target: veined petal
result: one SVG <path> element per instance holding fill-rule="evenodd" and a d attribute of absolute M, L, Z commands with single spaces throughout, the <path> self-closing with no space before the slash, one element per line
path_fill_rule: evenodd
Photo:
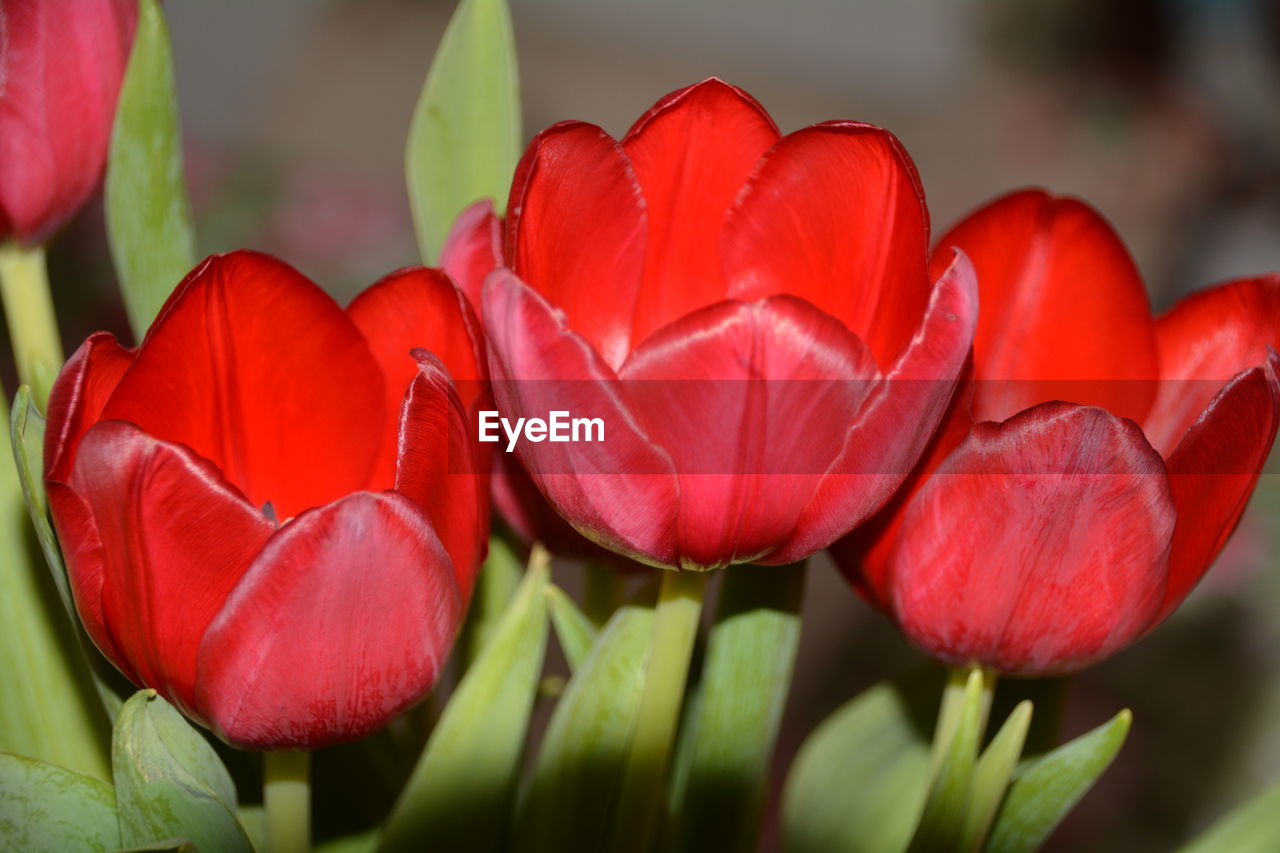
<path fill-rule="evenodd" d="M 980 664 L 1006 674 L 1035 675 L 1072 672 L 1112 653 L 1138 637 L 1160 609 L 1175 515 L 1164 465 L 1135 424 L 1096 408 L 1047 402 L 1001 423 L 980 423 L 924 485 L 907 510 L 892 569 L 892 605 L 905 634 L 931 654 L 952 665 Z"/>
<path fill-rule="evenodd" d="M 211 462 L 257 506 L 270 502 L 280 520 L 368 485 L 388 420 L 382 376 L 362 335 L 348 317 L 322 290 L 280 261 L 258 253 L 241 251 L 208 258 L 182 282 L 163 308 L 102 414 L 102 418 L 130 421 L 160 440 L 183 443 Z"/>
<path fill-rule="evenodd" d="M 802 516 L 795 535 L 769 558 L 769 562 L 790 563 L 825 547 L 879 510 L 911 473 L 944 416 L 969 353 L 978 310 L 977 289 L 972 267 L 963 254 L 957 251 L 954 263 L 935 285 L 929 306 L 909 346 L 858 412 L 857 418 L 849 427 L 841 453 L 827 471 Z"/>
<path fill-rule="evenodd" d="M 569 411 L 576 417 L 601 418 L 606 426 L 604 441 L 571 443 L 521 442 L 516 446 L 525 468 L 555 509 L 588 538 L 619 552 L 650 563 L 673 565 L 676 557 L 675 523 L 677 506 L 677 485 L 670 457 L 650 440 L 625 401 L 619 397 L 616 375 L 583 337 L 568 328 L 565 315 L 504 269 L 491 274 L 485 290 L 485 318 L 496 407 L 511 422 L 520 417 L 546 418 L 551 410 Z"/>
<path fill-rule="evenodd" d="M 940 239 L 931 267 L 939 275 L 951 261 L 953 246 L 965 251 L 975 266 L 982 308 L 974 340 L 974 420 L 1001 420 L 1039 403 L 1057 399 L 1099 407 L 1142 423 L 1154 396 L 1157 365 L 1154 327 L 1145 288 L 1136 266 L 1113 229 L 1096 211 L 1076 199 L 1055 197 L 1041 190 L 1026 190 L 1002 197 L 968 216 Z"/>
<path fill-rule="evenodd" d="M 561 122 L 537 135 L 517 168 L 508 206 L 506 260 L 523 281 L 565 313 L 569 327 L 586 339 L 612 368 L 620 364 L 631 346 L 630 328 L 643 273 L 646 233 L 644 202 L 633 169 L 617 142 L 596 126 L 578 122 Z"/>
<path fill-rule="evenodd" d="M 416 350 L 418 372 L 405 397 L 399 424 L 395 490 L 419 504 L 452 561 L 463 602 L 467 602 L 487 546 L 489 522 L 489 493 L 487 477 L 487 454 L 483 456 L 475 439 L 475 429 L 458 396 L 443 364 L 431 354 Z"/>
<path fill-rule="evenodd" d="M 353 740 L 376 731 L 430 690 L 446 660 L 463 612 L 451 562 L 418 506 L 396 493 L 357 492 L 327 506 L 305 512 L 280 529 L 252 565 L 206 632 L 199 649 L 197 701 L 212 729 L 230 744 L 251 749 L 308 749 Z"/>
<path fill-rule="evenodd" d="M 1212 564 L 1240 520 L 1275 439 L 1280 416 L 1280 358 L 1273 349 L 1265 366 L 1244 371 L 1225 385 L 1183 437 L 1175 451 L 1168 458 L 1171 491 L 1178 514 L 1169 571 L 1168 588 L 1159 619 L 1163 619 L 1181 603 Z"/>
<path fill-rule="evenodd" d="M 427 350 L 441 360 L 456 384 L 457 394 L 467 412 L 484 390 L 488 376 L 479 321 L 461 290 L 440 270 L 415 267 L 392 273 L 359 294 L 346 311 L 364 336 L 384 378 L 388 437 L 371 486 L 382 489 L 393 484 L 400 426 L 399 413 L 411 384 L 419 374 L 419 363 L 410 352 L 416 349 Z"/>
<path fill-rule="evenodd" d="M 1265 364 L 1269 348 L 1280 348 L 1280 275 L 1272 275 L 1238 280 L 1200 291 L 1180 301 L 1155 323 L 1160 363 L 1160 391 L 1143 427 L 1153 445 L 1168 458 L 1225 383 L 1244 370 Z"/>
<path fill-rule="evenodd" d="M 132 678 L 157 690 L 189 714 L 204 719 L 194 698 L 197 648 L 204 631 L 276 527 L 209 463 L 182 446 L 157 440 L 131 424 L 107 420 L 92 427 L 82 439 L 68 487 L 83 504 L 71 507 L 65 495 L 52 504 L 60 535 L 70 546 L 66 552 L 72 587 L 86 623 L 101 621 L 110 642 L 100 647 Z"/>
<path fill-rule="evenodd" d="M 80 346 L 63 367 L 50 393 L 45 436 L 44 467 L 46 479 L 64 483 L 68 481 L 79 442 L 86 431 L 98 420 L 105 405 L 133 360 L 134 353 L 120 346 L 112 334 L 100 332 L 92 335 Z"/>
<path fill-rule="evenodd" d="M 856 122 L 827 122 L 789 134 L 767 153 L 727 217 L 723 237 L 724 268 L 731 297 L 751 301 L 782 292 L 800 296 L 837 318 L 866 343 L 882 369 L 895 362 L 912 338 L 929 301 L 930 284 L 926 268 L 929 228 L 923 193 L 915 167 L 897 139 L 882 129 Z"/>
<path fill-rule="evenodd" d="M 492 200 L 484 199 L 466 207 L 454 222 L 441 250 L 440 266 L 465 294 L 476 314 L 481 310 L 483 284 L 489 273 L 503 264 L 503 233 L 502 222 L 495 214 Z"/>
<path fill-rule="evenodd" d="M 863 343 L 839 321 L 795 296 L 775 296 L 753 303 L 723 301 L 686 315 L 648 338 L 628 359 L 620 374 L 631 409 L 639 414 L 648 435 L 671 455 L 679 475 L 680 496 L 677 534 L 680 561 L 685 567 L 716 568 L 733 563 L 760 560 L 790 536 L 820 480 L 839 452 L 862 402 L 880 381 L 876 365 Z"/>
<path fill-rule="evenodd" d="M 635 123 L 621 143 L 643 191 L 648 225 L 648 251 L 632 329 L 633 347 L 659 328 L 692 311 L 725 299 L 727 292 L 720 255 L 720 235 L 726 213 L 764 153 L 780 138 L 775 124 L 759 104 L 742 90 L 714 78 L 667 95 Z"/>

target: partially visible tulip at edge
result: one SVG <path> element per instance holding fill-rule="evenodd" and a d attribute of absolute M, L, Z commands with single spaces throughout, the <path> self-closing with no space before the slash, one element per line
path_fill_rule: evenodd
<path fill-rule="evenodd" d="M 555 509 L 591 540 L 645 563 L 686 569 L 710 569 L 743 562 L 793 563 L 824 547 L 882 506 L 911 470 L 945 411 L 969 348 L 977 309 L 971 264 L 961 255 L 932 284 L 927 268 L 928 220 L 918 175 L 898 140 L 881 128 L 835 120 L 782 136 L 767 113 L 745 92 L 714 79 L 665 96 L 618 142 L 596 126 L 579 122 L 559 123 L 537 135 L 517 169 L 507 209 L 504 268 L 491 274 L 483 289 L 483 314 L 495 400 L 507 417 L 543 417 L 554 409 L 603 418 L 609 432 L 603 443 L 523 443 L 519 458 Z"/>
<path fill-rule="evenodd" d="M 838 562 L 870 600 L 892 614 L 908 637 L 928 653 L 955 666 L 975 664 L 1008 674 L 1032 676 L 1072 672 L 1110 656 L 1157 626 L 1186 598 L 1217 556 L 1241 517 L 1276 436 L 1280 403 L 1280 275 L 1235 280 L 1194 294 L 1153 319 L 1139 273 L 1119 239 L 1101 216 L 1080 201 L 1027 190 L 997 200 L 972 214 L 939 241 L 935 269 L 958 247 L 974 260 L 983 308 L 976 334 L 971 372 L 921 468 L 883 513 L 831 549 Z"/>
<path fill-rule="evenodd" d="M 479 371 L 475 317 L 444 274 L 416 267 L 392 274 L 362 293 L 345 312 L 309 280 L 275 258 L 243 251 L 204 260 L 175 290 L 138 348 L 126 351 L 107 333 L 91 335 L 63 368 L 50 399 L 44 465 L 51 509 L 65 553 L 77 608 L 94 643 L 135 683 L 152 688 L 232 745 L 258 749 L 308 749 L 366 736 L 429 692 L 448 656 L 487 542 L 488 500 L 483 461 L 474 448 L 469 410 L 480 386 Z"/>
<path fill-rule="evenodd" d="M 28 245 L 42 242 L 76 213 L 96 187 L 104 169 L 117 100 L 136 25 L 137 0 L 0 0 L 0 30 L 4 43 L 0 55 L 0 241 L 11 236 Z"/>

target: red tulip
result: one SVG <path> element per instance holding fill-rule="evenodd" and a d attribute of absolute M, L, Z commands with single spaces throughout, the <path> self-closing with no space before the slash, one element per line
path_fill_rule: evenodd
<path fill-rule="evenodd" d="M 881 515 L 833 549 L 838 561 L 874 601 L 892 612 L 908 636 L 929 653 L 954 665 L 977 663 L 1009 674 L 1036 675 L 1075 671 L 1112 654 L 1164 621 L 1199 581 L 1237 524 L 1277 432 L 1280 410 L 1280 311 L 1280 276 L 1242 279 L 1195 294 L 1153 320 L 1140 277 L 1119 239 L 1099 215 L 1081 202 L 1027 190 L 998 200 L 968 217 L 939 242 L 939 248 L 958 246 L 974 260 L 983 308 L 975 337 L 972 373 L 920 471 Z"/>
<path fill-rule="evenodd" d="M 784 563 L 802 559 L 880 508 L 910 470 L 941 417 L 970 344 L 976 308 L 971 266 L 961 257 L 931 286 L 926 267 L 928 220 L 916 171 L 900 144 L 886 131 L 856 122 L 827 122 L 781 137 L 769 116 L 745 92 L 711 79 L 661 99 L 618 143 L 594 125 L 558 123 L 535 138 L 518 169 L 508 208 L 506 258 L 511 269 L 493 273 L 484 287 L 484 316 L 496 401 L 505 418 L 542 417 L 557 409 L 605 421 L 603 443 L 521 442 L 519 456 L 555 509 L 592 540 L 650 564 L 706 569 L 741 562 Z"/>
<path fill-rule="evenodd" d="M 136 0 L 0 0 L 0 238 L 12 235 L 27 244 L 41 243 L 79 209 L 98 183 L 104 168 L 118 94 L 136 24 Z"/>
<path fill-rule="evenodd" d="M 64 367 L 51 395 L 45 457 L 50 506 L 64 549 L 78 610 L 94 643 L 134 682 L 154 689 L 233 745 L 262 749 L 310 748 L 362 737 L 427 693 L 444 663 L 465 605 L 487 535 L 486 499 L 466 412 L 449 376 L 477 372 L 466 304 L 442 273 L 420 269 L 402 270 L 371 287 L 345 313 L 315 285 L 281 262 L 257 253 L 239 252 L 207 259 L 178 286 L 137 350 L 125 350 L 106 332 L 91 336 Z M 411 358 L 394 319 L 420 330 L 435 316 L 435 352 Z"/>

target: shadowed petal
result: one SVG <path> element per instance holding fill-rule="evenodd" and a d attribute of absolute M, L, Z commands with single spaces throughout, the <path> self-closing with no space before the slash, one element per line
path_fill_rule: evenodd
<path fill-rule="evenodd" d="M 980 664 L 1006 674 L 1039 675 L 1074 671 L 1116 651 L 1138 636 L 1159 610 L 1175 516 L 1163 463 L 1135 424 L 1096 408 L 1047 402 L 999 424 L 981 423 L 938 470 L 909 505 L 893 564 L 892 605 L 905 634 L 931 654 L 953 665 Z"/>
<path fill-rule="evenodd" d="M 306 749 L 353 740 L 375 731 L 430 690 L 448 655 L 462 612 L 451 561 L 417 506 L 398 494 L 361 492 L 298 516 L 275 535 L 233 592 L 199 647 L 198 702 L 211 727 L 230 744 L 253 749 Z"/>

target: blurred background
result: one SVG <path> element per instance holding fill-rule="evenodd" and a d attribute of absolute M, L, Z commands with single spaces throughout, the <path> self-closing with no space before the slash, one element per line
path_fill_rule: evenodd
<path fill-rule="evenodd" d="M 900 136 L 920 168 L 937 234 L 967 210 L 1008 189 L 1031 184 L 1085 197 L 1112 221 L 1131 248 L 1159 310 L 1192 289 L 1230 277 L 1280 269 L 1280 4 L 1271 0 L 993 0 L 854 2 L 847 0 L 654 0 L 626 3 L 597 0 L 513 0 L 527 134 L 562 118 L 585 118 L 618 135 L 660 95 L 708 76 L 717 75 L 752 92 L 787 131 L 828 118 L 853 118 L 885 126 Z M 403 148 L 416 95 L 453 4 L 448 0 L 226 0 L 165 4 L 172 27 L 189 174 L 202 253 L 247 246 L 279 254 L 344 301 L 379 275 L 417 260 L 403 178 Z M 1123 705 L 1135 710 L 1135 729 L 1120 759 L 1053 842 L 1056 850 L 1157 851 L 1173 848 L 1231 804 L 1280 775 L 1280 474 L 1268 473 L 1234 542 L 1190 602 L 1151 638 L 1071 684 L 1066 735 L 1098 725 Z M 820 559 L 810 572 L 800 666 L 784 726 L 777 778 L 806 734 L 835 708 L 874 681 L 910 666 L 915 654 Z M 128 335 L 103 241 L 100 205 L 91 207 L 59 239 L 49 259 L 68 351 L 95 328 Z"/>

